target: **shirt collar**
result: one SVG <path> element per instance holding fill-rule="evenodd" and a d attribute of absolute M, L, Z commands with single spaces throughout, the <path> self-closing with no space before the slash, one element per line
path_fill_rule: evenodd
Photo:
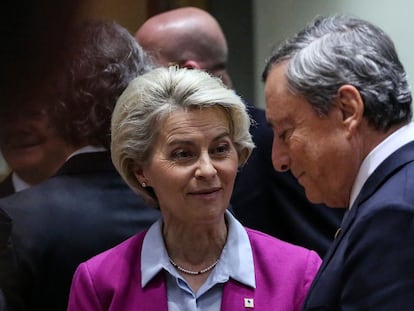
<path fill-rule="evenodd" d="M 255 286 L 255 277 L 252 251 L 249 239 L 246 231 L 243 227 L 228 210 L 225 214 L 229 228 L 227 240 L 220 257 L 220 261 L 215 268 L 214 278 L 218 280 L 227 280 L 231 278 L 241 283 L 254 288 Z M 142 287 L 145 287 L 152 278 L 153 278 L 163 269 L 175 276 L 178 274 L 169 261 L 169 257 L 165 248 L 161 232 L 162 224 L 162 219 L 158 219 L 149 229 L 144 238 L 142 249 L 141 263 L 142 281 Z"/>
<path fill-rule="evenodd" d="M 101 146 L 97 146 L 87 145 L 77 150 L 71 154 L 70 154 L 66 160 L 67 161 L 71 158 L 79 154 L 95 152 L 100 152 L 107 151 L 107 149 L 105 147 Z"/>
<path fill-rule="evenodd" d="M 70 155 L 69 156 L 66 160 L 66 161 L 70 159 L 72 157 L 79 154 L 93 152 L 99 152 L 106 151 L 107 149 L 103 147 L 99 146 L 94 146 L 88 145 L 77 150 Z M 12 181 L 15 191 L 16 192 L 20 192 L 18 191 L 24 190 L 32 186 L 32 185 L 26 182 L 22 179 L 14 172 L 12 174 Z"/>
<path fill-rule="evenodd" d="M 14 172 L 12 174 L 12 180 L 13 186 L 15 190 L 15 192 L 18 192 L 26 189 L 32 186 L 30 184 L 26 182 L 22 179 Z"/>
<path fill-rule="evenodd" d="M 359 170 L 353 186 L 351 192 L 349 208 L 351 208 L 354 203 L 364 184 L 368 178 L 383 161 L 387 158 L 395 151 L 404 145 L 414 140 L 414 123 L 411 122 L 396 131 L 389 136 L 372 150 L 363 161 Z"/>

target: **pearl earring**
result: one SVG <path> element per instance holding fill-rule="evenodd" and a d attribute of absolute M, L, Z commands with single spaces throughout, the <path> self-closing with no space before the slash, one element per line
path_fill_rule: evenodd
<path fill-rule="evenodd" d="M 141 183 L 141 184 L 143 188 L 146 188 L 147 186 L 148 185 L 144 182 Z"/>

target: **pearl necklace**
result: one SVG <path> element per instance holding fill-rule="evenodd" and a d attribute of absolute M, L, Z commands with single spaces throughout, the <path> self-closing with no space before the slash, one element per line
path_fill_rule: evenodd
<path fill-rule="evenodd" d="M 191 275 L 198 275 L 203 274 L 211 270 L 216 266 L 219 261 L 219 258 L 212 264 L 209 266 L 205 268 L 198 271 L 194 271 L 188 270 L 182 267 L 177 264 L 170 258 L 169 259 L 170 261 L 173 266 L 178 270 L 184 273 Z"/>

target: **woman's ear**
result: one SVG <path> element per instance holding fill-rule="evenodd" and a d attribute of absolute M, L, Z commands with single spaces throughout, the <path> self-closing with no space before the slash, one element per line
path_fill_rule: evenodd
<path fill-rule="evenodd" d="M 363 120 L 364 104 L 363 100 L 360 93 L 354 86 L 350 85 L 344 85 L 339 88 L 338 93 L 338 107 L 342 114 L 343 125 L 347 128 L 350 134 L 354 134 L 357 129 Z"/>
<path fill-rule="evenodd" d="M 141 185 L 146 185 L 142 187 L 146 187 L 148 184 L 147 178 L 146 178 L 144 173 L 142 167 L 136 163 L 134 163 L 132 167 L 133 173 L 136 179 L 139 183 Z"/>
<path fill-rule="evenodd" d="M 239 162 L 239 168 L 245 165 L 250 155 L 249 150 L 246 148 L 244 148 L 238 152 Z"/>

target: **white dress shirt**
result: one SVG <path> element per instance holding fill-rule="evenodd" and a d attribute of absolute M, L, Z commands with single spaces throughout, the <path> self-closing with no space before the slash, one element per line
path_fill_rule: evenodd
<path fill-rule="evenodd" d="M 414 140 L 414 123 L 412 122 L 399 129 L 388 137 L 372 150 L 363 161 L 359 170 L 353 186 L 351 192 L 349 208 L 351 208 L 354 203 L 364 184 L 368 178 L 382 162 L 398 149 L 410 142 Z"/>

